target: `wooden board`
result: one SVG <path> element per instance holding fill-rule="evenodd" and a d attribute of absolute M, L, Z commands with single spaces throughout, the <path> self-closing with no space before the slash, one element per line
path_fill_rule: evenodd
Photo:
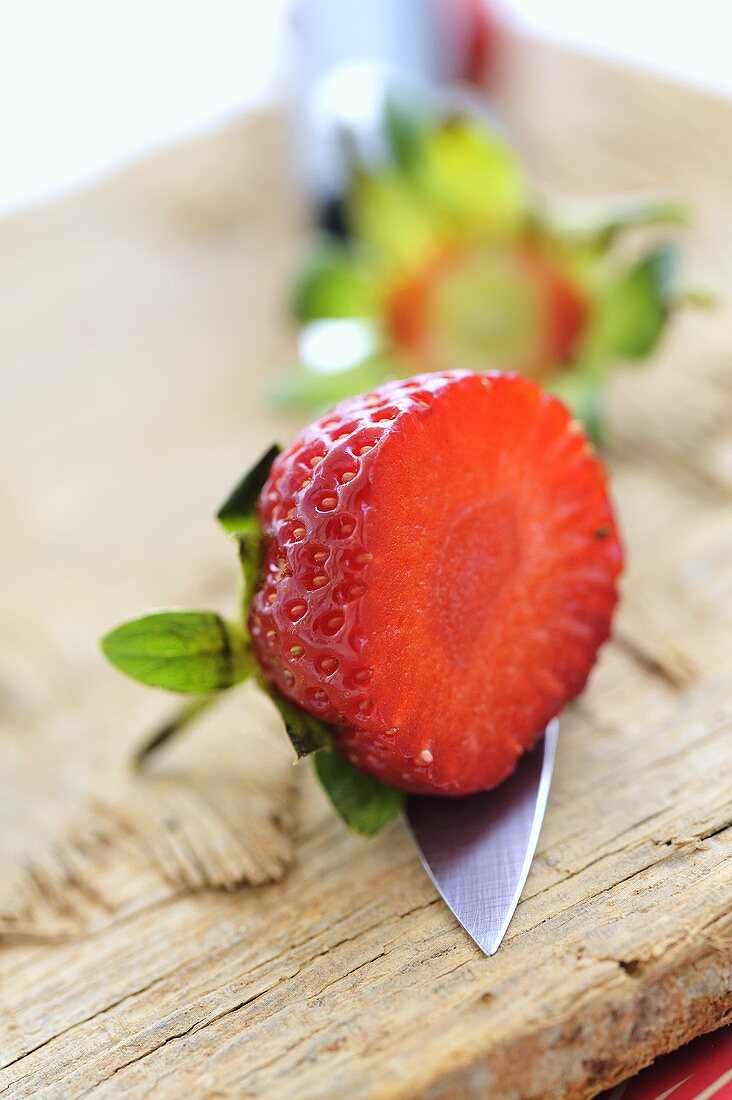
<path fill-rule="evenodd" d="M 167 702 L 117 678 L 99 659 L 94 640 L 112 621 L 155 603 L 226 606 L 236 567 L 210 515 L 237 475 L 271 438 L 294 430 L 269 416 L 258 393 L 292 349 L 280 316 L 282 284 L 304 242 L 294 203 L 284 184 L 275 124 L 267 118 L 244 123 L 144 162 L 86 194 L 0 224 L 3 385 L 0 481 L 3 521 L 4 622 L 0 643 L 2 832 L 18 841 L 5 857 L 6 903 L 11 859 L 36 885 L 36 903 L 5 914 L 0 983 L 0 1089 L 6 1097 L 471 1097 L 512 1100 L 590 1096 L 732 1014 L 732 645 L 732 324 L 725 300 L 713 315 L 682 316 L 651 370 L 618 376 L 612 392 L 610 456 L 630 560 L 622 618 L 584 697 L 566 715 L 545 827 L 523 899 L 499 955 L 485 959 L 435 896 L 400 822 L 371 843 L 347 835 L 305 771 L 300 777 L 294 867 L 278 882 L 231 891 L 197 890 L 195 827 L 182 837 L 160 820 L 185 872 L 140 857 L 146 838 L 86 817 L 90 785 L 100 800 L 143 729 L 166 713 Z M 548 183 L 575 193 L 662 186 L 695 203 L 698 223 L 690 238 L 689 275 L 728 293 L 732 282 L 731 105 L 546 47 L 515 43 L 505 93 L 506 113 L 534 169 Z M 231 881 L 276 878 L 289 859 L 279 793 L 267 813 L 283 837 L 278 870 L 234 868 Z M 242 738 L 272 725 L 268 710 L 247 693 L 241 695 Z M 58 860 L 69 819 L 83 829 L 72 860 Z M 229 793 L 253 800 L 252 780 L 226 774 Z M 22 854 L 25 837 L 34 839 L 36 864 Z"/>

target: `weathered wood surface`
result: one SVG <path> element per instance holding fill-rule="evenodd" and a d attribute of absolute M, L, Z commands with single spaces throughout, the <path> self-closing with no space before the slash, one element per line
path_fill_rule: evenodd
<path fill-rule="evenodd" d="M 498 956 L 484 959 L 434 895 L 401 824 L 367 844 L 340 827 L 306 773 L 301 778 L 294 867 L 279 883 L 237 890 L 190 892 L 203 883 L 189 803 L 161 861 L 139 857 L 170 820 L 130 837 L 118 820 L 78 841 L 92 784 L 99 799 L 141 730 L 166 712 L 166 702 L 120 680 L 96 656 L 94 638 L 115 619 L 156 602 L 225 606 L 236 569 L 209 515 L 238 472 L 274 436 L 292 430 L 263 414 L 256 389 L 289 351 L 278 313 L 282 282 L 301 244 L 293 204 L 281 185 L 272 125 L 249 122 L 141 164 L 90 193 L 0 225 L 3 386 L 0 495 L 3 514 L 3 631 L 0 646 L 2 789 L 0 824 L 6 837 L 0 917 L 7 942 L 0 956 L 0 1092 L 9 1097 L 490 1097 L 494 1100 L 589 1096 L 732 1014 L 732 629 L 732 323 L 724 300 L 714 315 L 682 317 L 651 370 L 618 377 L 612 396 L 611 462 L 630 561 L 622 619 L 583 699 L 566 716 L 545 827 L 523 900 Z M 573 192 L 666 186 L 698 207 L 688 274 L 728 292 L 732 282 L 731 105 L 542 47 L 521 46 L 523 76 L 506 90 L 506 111 L 534 168 L 550 184 Z M 274 878 L 285 866 L 292 822 L 282 817 L 280 788 L 254 819 L 274 827 L 280 870 L 253 872 L 225 829 L 233 880 Z M 221 788 L 245 797 L 257 780 L 222 745 Z M 28 872 L 27 838 L 34 844 L 32 896 L 13 910 L 8 867 Z M 272 714 L 244 692 L 241 722 L 260 743 Z M 60 853 L 70 824 L 78 830 L 73 859 Z"/>

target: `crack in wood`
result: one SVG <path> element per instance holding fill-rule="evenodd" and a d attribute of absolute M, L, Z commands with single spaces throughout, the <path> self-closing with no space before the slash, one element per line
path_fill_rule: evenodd
<path fill-rule="evenodd" d="M 36 1046 L 19 1055 L 0 1069 L 7 1069 L 29 1057 L 55 1040 L 86 1024 L 98 1019 L 127 1000 L 144 993 L 151 988 L 168 981 L 179 968 L 175 967 L 155 979 L 140 989 L 131 992 L 82 1019 L 55 1033 Z M 198 1021 L 183 1033 L 171 1036 L 162 1043 L 119 1067 L 116 1072 L 147 1057 L 169 1041 L 195 1033 L 229 1015 L 255 1003 L 258 999 L 265 996 L 284 981 L 290 980 L 301 971 L 302 963 L 295 970 L 240 1002 L 210 1017 Z M 308 966 L 344 945 L 356 941 L 374 930 L 395 920 L 401 921 L 413 914 L 437 904 L 440 899 L 436 897 L 387 918 L 381 917 L 375 922 L 326 946 L 307 960 Z M 259 965 L 258 970 L 270 965 L 287 954 L 307 946 L 318 935 L 312 935 L 295 944 L 289 944 L 285 951 L 272 954 Z M 207 990 L 205 996 L 216 993 L 231 983 L 227 983 Z M 383 950 L 372 961 L 386 954 L 386 949 L 393 941 L 388 941 Z M 222 954 L 231 949 L 232 943 L 222 949 Z M 366 911 L 370 906 L 364 906 L 361 911 Z M 348 919 L 353 919 L 354 914 L 349 914 Z"/>
<path fill-rule="evenodd" d="M 531 894 L 525 894 L 526 900 L 538 897 L 560 885 L 569 881 L 573 878 L 606 859 L 628 849 L 621 845 L 621 847 L 602 852 L 602 854 L 575 869 L 564 867 L 558 863 L 547 864 L 553 869 L 562 872 L 563 877 L 555 880 Z M 608 839 L 605 843 L 610 843 L 629 833 L 664 813 L 659 810 L 634 823 Z M 572 836 L 582 835 L 580 832 Z"/>
<path fill-rule="evenodd" d="M 270 986 L 235 1004 L 207 1018 L 199 1019 L 182 1031 L 167 1036 L 163 1041 L 115 1068 L 111 1073 L 97 1081 L 89 1090 L 81 1095 L 86 1096 L 124 1070 L 150 1057 L 171 1043 L 197 1033 L 231 1015 L 235 1014 L 253 1003 L 261 997 L 271 992 L 284 982 L 290 980 L 300 972 L 300 965 L 295 970 L 281 977 Z"/>
<path fill-rule="evenodd" d="M 261 1075 L 272 1066 L 281 1063 L 296 1050 L 306 1044 L 310 1044 L 315 1038 L 333 1027 L 333 1023 L 329 1021 L 326 1025 L 315 1029 L 272 1058 L 254 1067 L 251 1072 L 241 1083 L 243 1088 L 251 1088 L 251 1084 L 254 1078 Z M 153 1089 L 149 1096 L 154 1096 L 156 1090 Z"/>
<path fill-rule="evenodd" d="M 320 990 L 309 998 L 309 1004 L 314 1004 L 321 998 L 326 991 L 339 984 L 377 960 L 383 958 L 387 953 L 384 947 L 378 953 L 360 963 L 355 967 L 347 971 L 332 982 L 328 983 Z"/>
<path fill-rule="evenodd" d="M 169 1036 L 161 1043 L 147 1051 L 115 1068 L 110 1074 L 97 1081 L 87 1090 L 80 1094 L 82 1098 L 90 1095 L 98 1088 L 111 1080 L 121 1072 L 129 1067 L 142 1061 L 151 1055 L 162 1049 L 171 1042 L 186 1037 L 193 1029 L 195 1025 L 191 1025 L 191 1027 L 179 1033 Z"/>
<path fill-rule="evenodd" d="M 582 899 L 583 904 L 609 893 L 646 871 L 658 866 L 674 856 L 669 855 L 647 863 L 620 879 L 603 887 L 596 892 L 585 895 Z M 522 929 L 514 935 L 506 937 L 506 942 L 511 942 L 516 938 L 525 936 L 550 920 L 553 920 L 574 908 L 576 902 L 562 908 L 553 910 L 549 916 L 543 918 L 534 924 Z M 556 885 L 560 885 L 567 880 L 565 879 Z"/>
<path fill-rule="evenodd" d="M 17 1063 L 41 1050 L 55 1040 L 67 1034 L 76 1028 L 99 1018 L 129 1000 L 145 993 L 165 980 L 164 976 L 153 979 L 142 987 L 125 994 L 101 1009 L 77 1021 L 60 1031 L 56 1032 L 42 1042 L 20 1054 L 11 1060 L 0 1066 L 0 1071 L 7 1070 Z"/>

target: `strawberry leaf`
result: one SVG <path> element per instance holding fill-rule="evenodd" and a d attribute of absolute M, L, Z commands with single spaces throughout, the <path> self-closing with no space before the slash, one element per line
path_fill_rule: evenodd
<path fill-rule="evenodd" d="M 253 671 L 253 657 L 245 647 L 242 633 L 235 624 L 226 622 L 218 614 L 209 611 L 167 610 L 154 613 L 123 623 L 103 637 L 100 644 L 107 659 L 122 672 L 144 684 L 186 694 L 202 695 L 227 688 L 247 677 Z"/>
<path fill-rule="evenodd" d="M 263 688 L 269 695 L 279 712 L 285 726 L 286 731 L 294 749 L 298 760 L 330 745 L 331 741 L 330 729 L 328 725 L 276 691 L 268 685 Z"/>
<path fill-rule="evenodd" d="M 259 581 L 262 565 L 262 545 L 261 534 L 258 524 L 253 524 L 250 530 L 246 533 L 240 533 L 236 535 L 237 551 L 242 571 L 242 579 L 240 603 L 243 622 L 247 623 L 251 602 Z"/>
<path fill-rule="evenodd" d="M 317 775 L 335 809 L 350 829 L 364 836 L 372 836 L 394 819 L 402 809 L 404 801 L 402 792 L 386 786 L 371 776 L 358 770 L 337 749 L 325 748 L 315 754 L 314 761 Z"/>
<path fill-rule="evenodd" d="M 399 271 L 406 265 L 415 267 L 433 257 L 444 241 L 444 232 L 438 215 L 424 202 L 411 183 L 411 177 L 407 177 L 397 168 L 391 168 L 377 174 L 360 173 L 354 178 L 348 201 L 348 215 L 349 227 L 354 237 L 364 243 L 380 261 L 387 272 L 392 267 Z"/>
<path fill-rule="evenodd" d="M 261 532 L 256 509 L 258 498 L 269 474 L 273 462 L 282 449 L 276 443 L 268 450 L 238 484 L 217 512 L 217 518 L 226 532 L 236 538 L 243 579 L 242 604 L 243 616 L 246 621 L 251 600 L 259 579 L 261 568 Z"/>
<path fill-rule="evenodd" d="M 439 220 L 442 238 L 456 235 L 461 239 L 473 241 L 477 238 L 509 239 L 523 228 L 528 212 L 527 184 L 520 160 L 512 149 L 482 125 L 466 117 L 458 117 L 447 120 L 431 130 L 418 166 L 420 193 Z"/>
<path fill-rule="evenodd" d="M 352 246 L 348 248 L 330 241 L 319 248 L 295 285 L 292 307 L 296 319 L 302 322 L 328 318 L 343 318 L 367 316 L 374 312 L 376 299 L 374 279 Z"/>
<path fill-rule="evenodd" d="M 353 767 L 340 752 L 332 747 L 331 727 L 276 691 L 269 685 L 263 685 L 279 712 L 298 759 L 313 754 L 316 774 L 337 812 L 352 830 L 365 836 L 373 835 L 394 818 L 403 807 L 403 795 L 398 791 L 382 784 L 377 780 Z"/>
<path fill-rule="evenodd" d="M 677 255 L 673 245 L 664 245 L 645 257 L 622 275 L 605 293 L 598 304 L 595 335 L 597 345 L 625 358 L 642 359 L 651 352 L 660 338 L 671 308 L 672 284 Z"/>
<path fill-rule="evenodd" d="M 639 227 L 650 227 L 659 225 L 684 226 L 690 222 L 690 211 L 684 203 L 662 195 L 652 194 L 642 194 L 623 198 L 591 198 L 551 199 L 546 202 L 544 211 L 548 228 L 571 244 L 590 246 L 600 251 L 609 248 L 621 233 Z"/>
<path fill-rule="evenodd" d="M 259 495 L 267 479 L 272 463 L 282 449 L 276 444 L 266 451 L 258 461 L 243 477 L 217 512 L 217 518 L 226 532 L 233 535 L 245 534 L 249 532 L 253 523 L 257 524 L 256 515 L 256 506 Z"/>
<path fill-rule="evenodd" d="M 602 443 L 602 374 L 580 363 L 567 370 L 559 372 L 551 379 L 547 388 L 567 404 L 573 415 L 582 425 L 588 437 L 596 449 L 600 450 Z"/>
<path fill-rule="evenodd" d="M 403 94 L 393 94 L 387 98 L 384 111 L 384 126 L 392 156 L 396 164 L 408 175 L 419 162 L 420 157 L 424 154 L 424 147 L 428 132 L 425 115 L 416 105 L 411 98 Z"/>

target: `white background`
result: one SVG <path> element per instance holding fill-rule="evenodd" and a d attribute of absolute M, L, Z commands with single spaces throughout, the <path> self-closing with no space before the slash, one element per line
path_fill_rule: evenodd
<path fill-rule="evenodd" d="M 277 88 L 287 0 L 0 0 L 0 215 L 82 185 L 141 152 L 199 130 L 271 97 Z M 503 0 L 502 7 L 516 23 L 556 40 L 662 72 L 732 96 L 730 53 L 732 5 L 725 0 L 604 0 Z"/>

